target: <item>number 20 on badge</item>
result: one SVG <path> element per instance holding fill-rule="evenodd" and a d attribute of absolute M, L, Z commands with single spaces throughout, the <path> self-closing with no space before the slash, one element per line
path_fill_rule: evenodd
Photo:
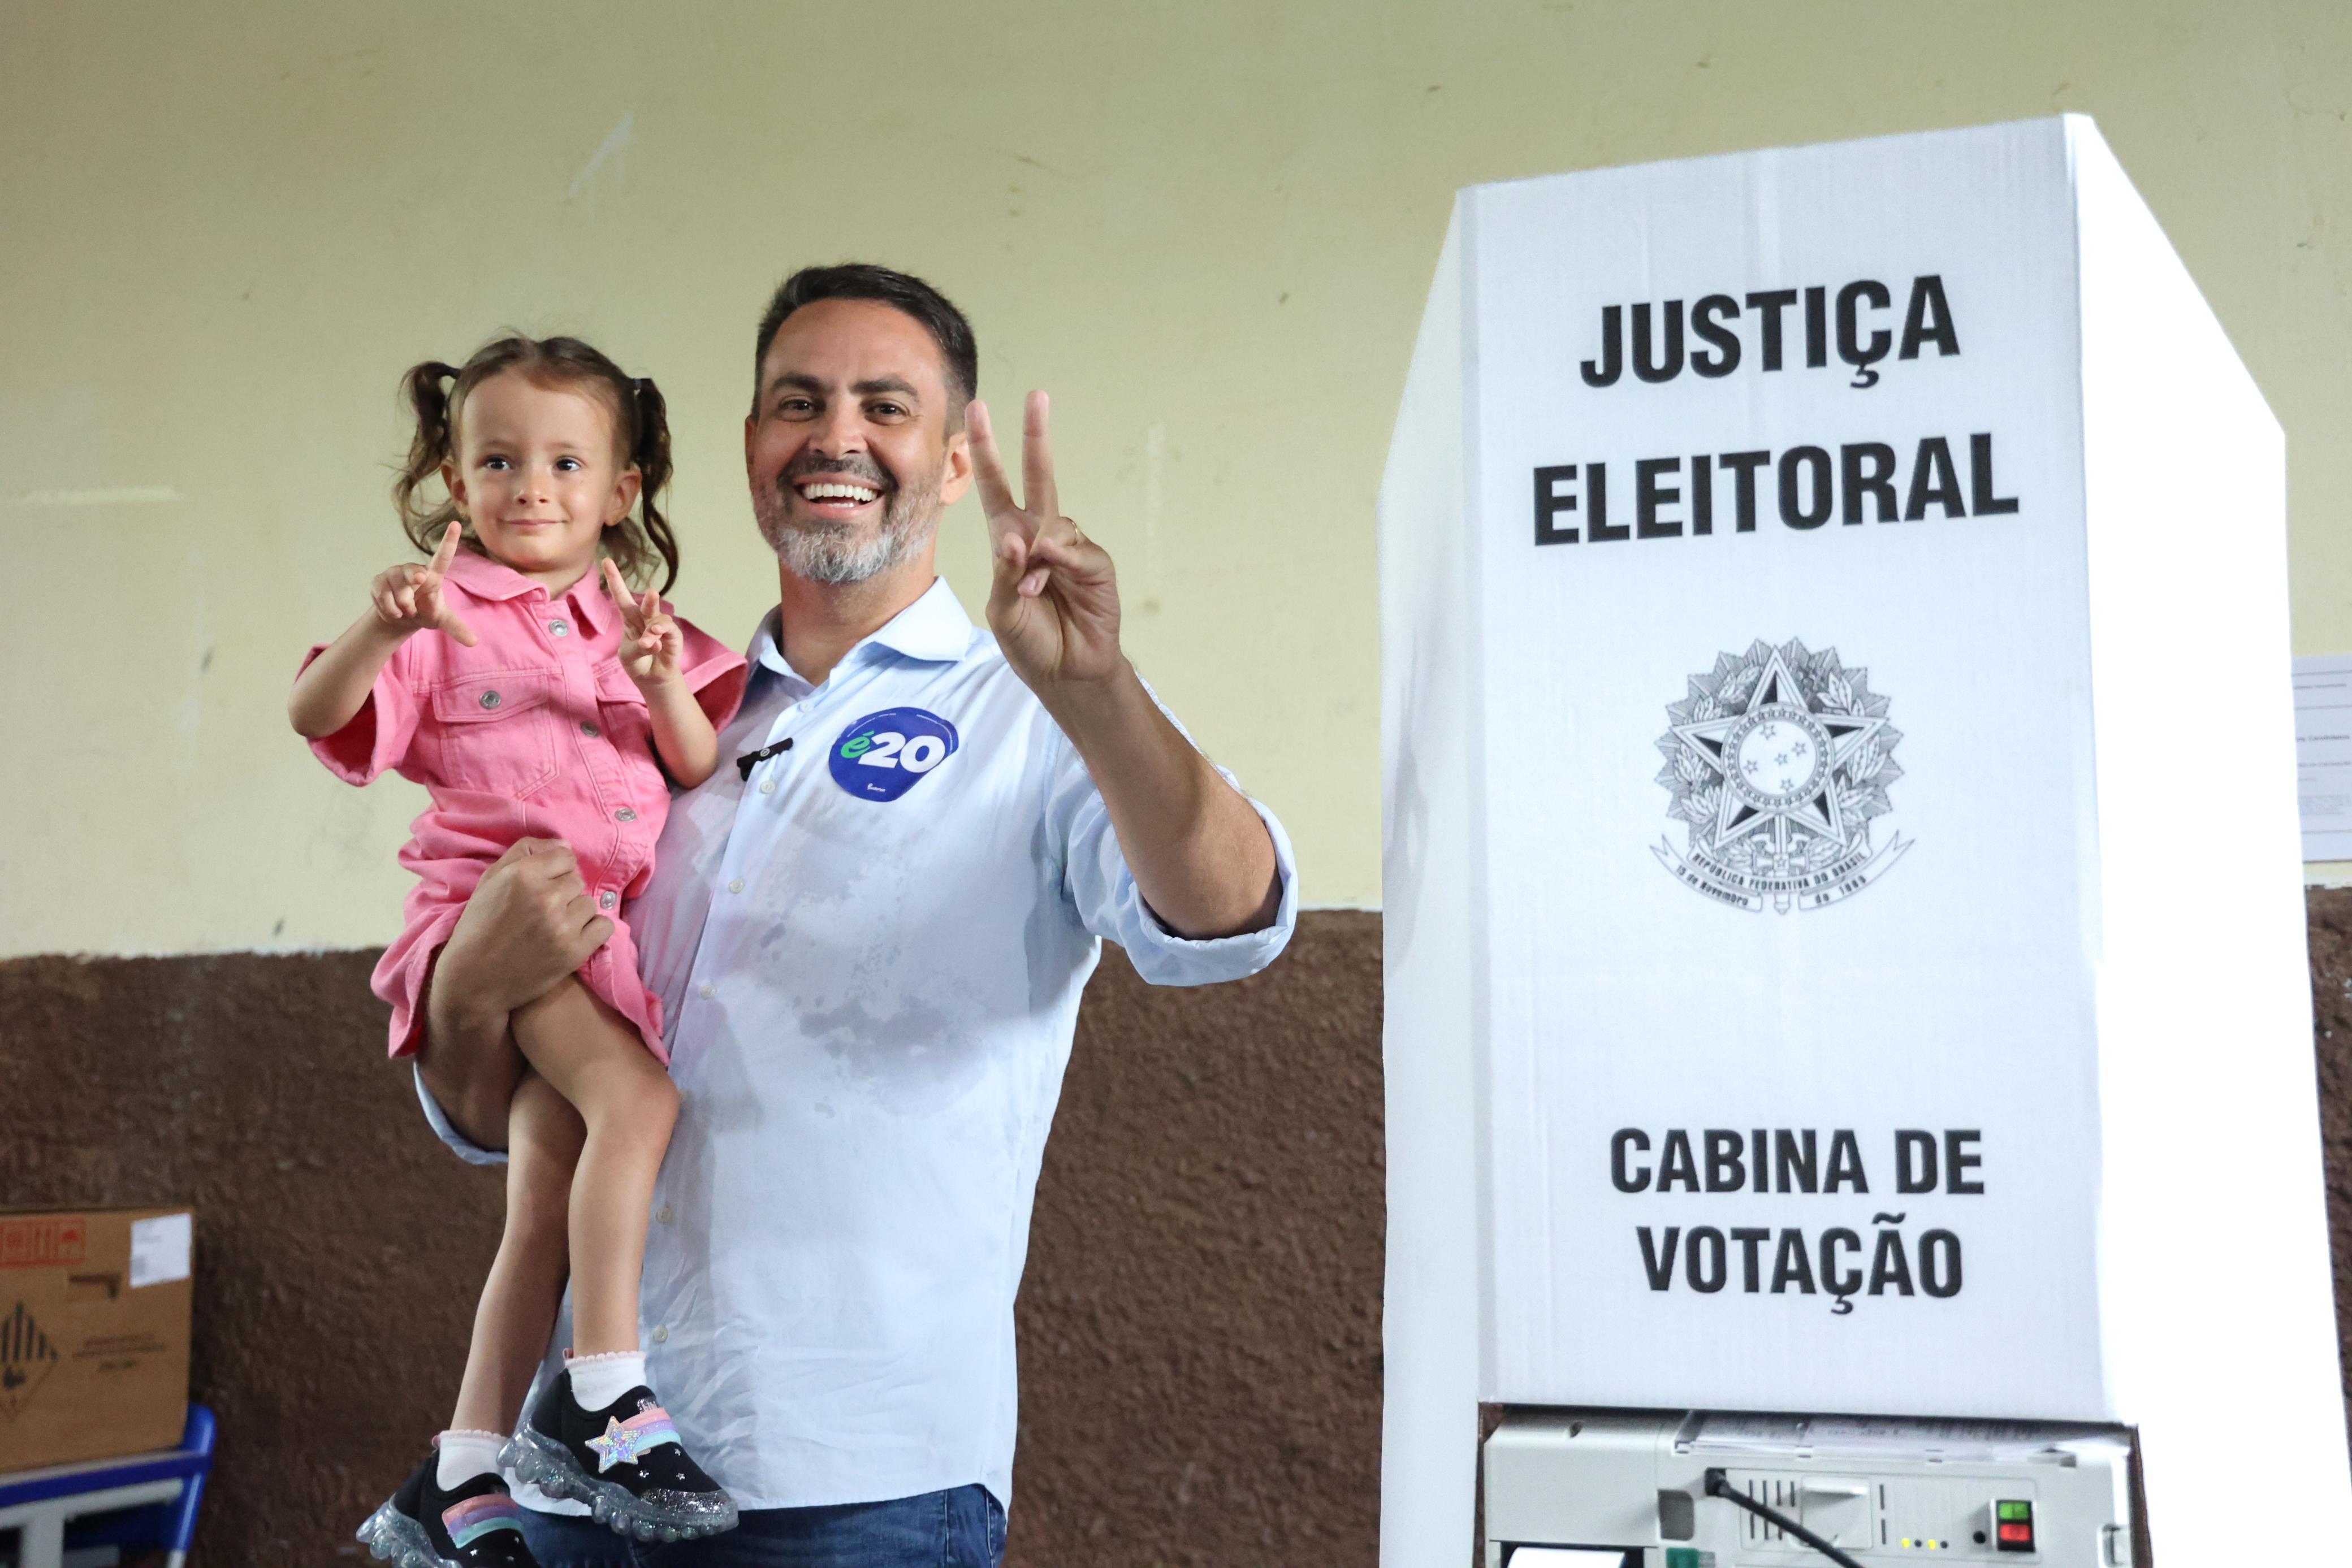
<path fill-rule="evenodd" d="M 828 765 L 834 780 L 846 792 L 864 800 L 895 801 L 955 752 L 960 743 L 954 725 L 928 710 L 909 707 L 885 710 L 860 717 L 840 735 L 831 749 Z"/>

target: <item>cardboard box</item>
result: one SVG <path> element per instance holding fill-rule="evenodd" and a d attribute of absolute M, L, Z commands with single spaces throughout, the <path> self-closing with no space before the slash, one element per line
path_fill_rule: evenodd
<path fill-rule="evenodd" d="M 193 1215 L 185 1207 L 79 1210 L 0 1210 L 0 1474 L 172 1448 L 183 1432 L 189 1384 Z"/>

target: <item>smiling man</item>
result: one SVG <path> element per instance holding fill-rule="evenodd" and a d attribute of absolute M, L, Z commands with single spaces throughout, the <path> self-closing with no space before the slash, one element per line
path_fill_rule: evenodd
<path fill-rule="evenodd" d="M 779 602 L 751 642 L 752 679 L 715 778 L 675 802 L 650 887 L 629 909 L 649 987 L 661 997 L 682 1112 L 656 1196 L 641 1306 L 649 1358 L 677 1426 L 745 1511 L 740 1530 L 709 1542 L 637 1550 L 663 1566 L 992 1565 L 1001 1560 L 1016 1423 L 1013 1314 L 1034 1186 L 1085 983 L 1108 937 L 1151 982 L 1196 985 L 1253 974 L 1281 952 L 1296 917 L 1296 874 L 1281 829 L 1200 755 L 1153 700 L 1123 654 L 1112 562 L 1057 508 L 1043 394 L 1027 402 L 1017 500 L 976 392 L 976 349 L 962 315 L 921 280 L 871 266 L 803 270 L 778 290 L 761 326 L 745 455 L 755 517 L 779 559 Z M 519 1065 L 503 1020 L 570 972 L 605 937 L 611 890 L 587 886 L 562 845 L 523 844 L 488 874 L 437 962 L 418 1075 L 428 1113 L 460 1153 L 492 1158 Z M 987 632 L 975 628 L 932 567 L 940 515 L 977 482 L 994 553 Z M 542 1519 L 530 1535 L 544 1568 L 626 1563 L 631 1550 L 587 1521 Z"/>

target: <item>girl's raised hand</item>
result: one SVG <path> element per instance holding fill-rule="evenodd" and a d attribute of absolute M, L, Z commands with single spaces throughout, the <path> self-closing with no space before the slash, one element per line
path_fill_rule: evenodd
<path fill-rule="evenodd" d="M 462 538 L 462 525 L 453 521 L 448 527 L 431 561 L 426 565 L 405 564 L 395 566 L 378 575 L 371 587 L 372 603 L 379 622 L 388 630 L 404 635 L 425 630 L 439 631 L 466 647 L 477 645 L 479 638 L 450 607 L 441 587 Z"/>
<path fill-rule="evenodd" d="M 648 689 L 667 685 L 680 678 L 684 639 L 677 622 L 662 609 L 657 594 L 649 589 L 640 597 L 632 593 L 613 560 L 608 557 L 600 564 L 607 591 L 624 617 L 624 634 L 617 652 L 624 669 L 640 688 Z"/>

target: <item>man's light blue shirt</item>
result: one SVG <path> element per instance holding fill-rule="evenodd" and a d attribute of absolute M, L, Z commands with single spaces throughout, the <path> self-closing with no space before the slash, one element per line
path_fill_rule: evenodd
<path fill-rule="evenodd" d="M 656 1192 L 640 1309 L 652 1382 L 701 1462 L 748 1509 L 879 1500 L 978 1482 L 1008 1501 L 1016 1428 L 1013 1309 L 1040 1161 L 1071 1046 L 1081 992 L 1108 937 L 1150 983 L 1191 986 L 1255 974 L 1281 953 L 1297 920 L 1297 872 L 1286 835 L 1262 806 L 1283 879 L 1279 915 L 1269 930 L 1211 942 L 1171 936 L 1144 904 L 1084 760 L 940 580 L 845 657 L 814 688 L 782 660 L 773 612 L 752 642 L 752 679 L 710 780 L 674 800 L 649 887 L 628 909 L 648 987 L 660 996 L 682 1111 Z M 435 1128 L 462 1154 L 487 1158 L 455 1134 L 426 1095 Z M 744 777 L 733 759 L 791 740 Z"/>

